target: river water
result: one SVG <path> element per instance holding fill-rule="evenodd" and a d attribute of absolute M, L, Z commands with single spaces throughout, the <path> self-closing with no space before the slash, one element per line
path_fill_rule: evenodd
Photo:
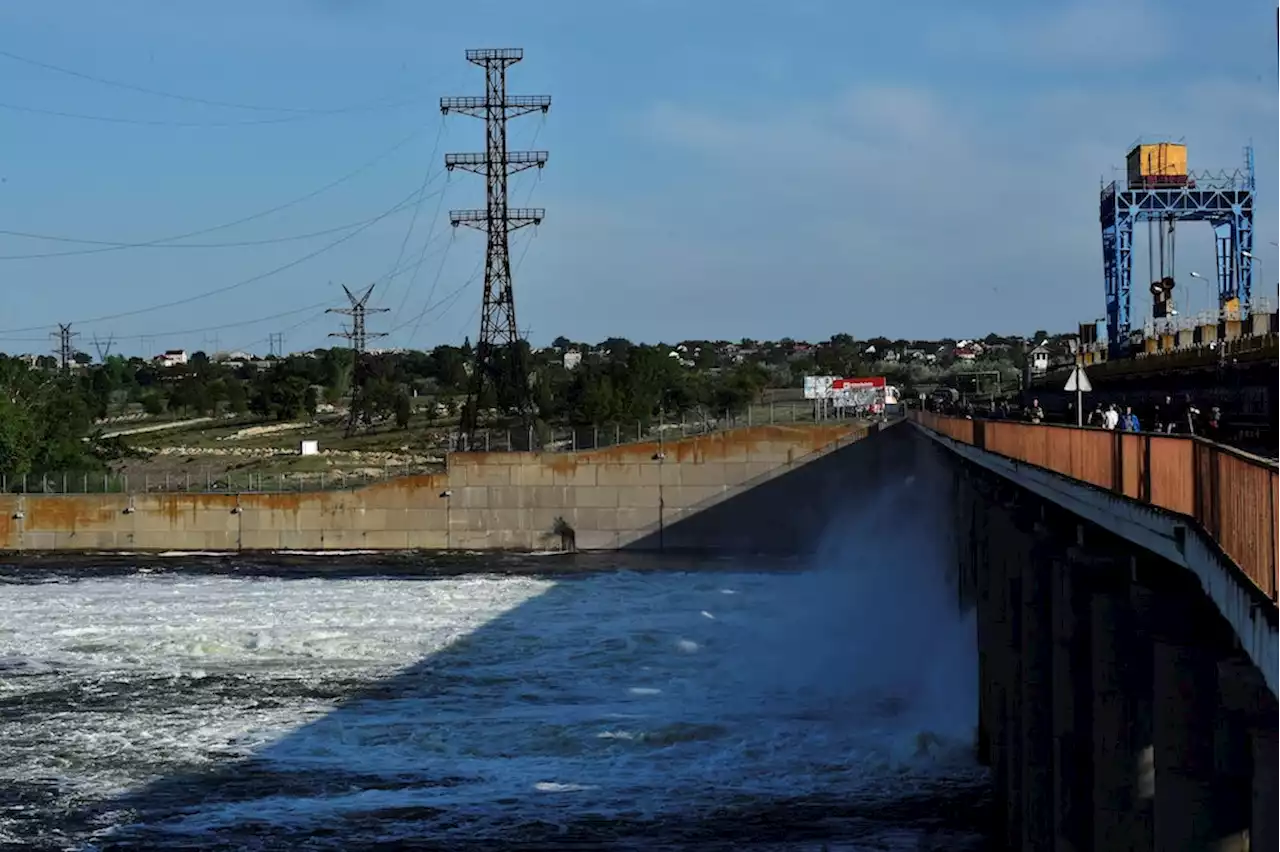
<path fill-rule="evenodd" d="M 483 563 L 490 573 L 426 579 L 333 565 L 324 570 L 180 567 L 100 572 L 48 566 L 0 571 L 0 847 L 29 849 L 369 849 L 408 839 L 425 849 L 986 849 L 987 777 L 973 762 L 976 666 L 972 623 L 955 615 L 954 594 L 920 563 L 849 550 L 808 567 L 667 561 L 660 566 L 548 559 Z"/>

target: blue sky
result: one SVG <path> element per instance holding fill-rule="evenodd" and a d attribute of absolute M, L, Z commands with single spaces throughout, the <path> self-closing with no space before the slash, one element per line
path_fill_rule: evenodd
<path fill-rule="evenodd" d="M 513 122 L 511 146 L 549 149 L 548 168 L 512 180 L 512 203 L 546 207 L 545 224 L 515 236 L 517 312 L 536 345 L 553 339 L 824 338 L 834 333 L 920 337 L 1063 329 L 1104 314 L 1097 190 L 1139 134 L 1185 137 L 1193 168 L 1231 168 L 1254 143 L 1259 183 L 1256 290 L 1276 295 L 1277 100 L 1275 6 L 1260 0 L 1069 0 L 1057 3 L 666 0 L 430 3 L 411 0 L 41 1 L 4 9 L 0 51 L 138 87 L 239 106 L 216 106 L 109 86 L 0 55 L 0 230 L 132 244 L 201 231 L 276 208 L 369 166 L 309 200 L 180 242 L 224 245 L 133 248 L 37 258 L 13 256 L 103 248 L 94 244 L 0 236 L 0 349 L 41 352 L 55 322 L 74 322 L 82 349 L 114 333 L 117 351 L 249 346 L 265 352 L 269 333 L 281 332 L 290 351 L 324 344 L 341 319 L 322 310 L 343 301 L 340 286 L 378 282 L 370 330 L 395 329 L 387 345 L 431 346 L 477 333 L 483 234 L 447 227 L 447 209 L 483 206 L 483 179 L 462 172 L 440 175 L 444 152 L 482 150 L 482 122 L 438 112 L 438 96 L 482 94 L 482 72 L 464 61 L 465 48 L 520 46 L 527 57 L 509 73 L 512 93 L 553 94 L 552 113 Z M 1207 224 L 1180 230 L 1178 268 L 1213 275 L 1212 237 Z M 1184 275 L 1192 310 L 1209 305 L 1208 290 Z M 1145 233 L 1140 233 L 1135 283 L 1146 278 Z"/>

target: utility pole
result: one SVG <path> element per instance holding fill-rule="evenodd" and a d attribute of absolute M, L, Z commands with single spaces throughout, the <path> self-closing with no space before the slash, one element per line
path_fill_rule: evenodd
<path fill-rule="evenodd" d="M 441 114 L 456 112 L 486 120 L 486 150 L 482 153 L 446 154 L 446 169 L 460 168 L 486 177 L 486 208 L 450 211 L 451 226 L 465 225 L 488 233 L 480 333 L 475 348 L 475 360 L 458 433 L 471 445 L 477 425 L 479 407 L 486 387 L 492 387 L 500 410 L 515 409 L 526 420 L 532 412 L 525 361 L 516 321 L 509 243 L 509 234 L 522 227 L 541 223 L 545 211 L 540 208 L 510 208 L 508 202 L 508 176 L 527 169 L 546 166 L 547 151 L 507 151 L 507 120 L 537 111 L 548 112 L 551 104 L 550 95 L 507 95 L 506 70 L 523 58 L 523 49 L 467 49 L 466 60 L 485 69 L 486 83 L 484 97 L 441 97 Z"/>
<path fill-rule="evenodd" d="M 58 346 L 53 352 L 58 356 L 60 368 L 63 373 L 68 373 L 74 361 L 75 352 L 72 343 L 73 338 L 79 336 L 78 332 L 71 332 L 72 324 L 59 324 L 59 331 L 50 333 L 51 337 L 56 336 L 58 340 Z"/>
<path fill-rule="evenodd" d="M 111 349 L 114 341 L 114 334 L 109 335 L 105 342 L 100 341 L 95 332 L 93 339 L 94 345 L 101 363 L 105 363 L 110 354 Z"/>
<path fill-rule="evenodd" d="M 282 332 L 271 332 L 269 335 L 269 355 L 273 355 L 277 357 L 283 357 L 283 340 L 284 336 Z M 349 290 L 347 295 L 351 296 Z"/>
<path fill-rule="evenodd" d="M 358 418 L 361 389 L 366 372 L 365 358 L 368 338 L 386 337 L 386 333 L 371 333 L 367 331 L 366 323 L 367 313 L 387 313 L 390 308 L 368 308 L 368 302 L 375 285 L 371 283 L 359 297 L 343 284 L 343 289 L 350 303 L 349 308 L 330 308 L 325 312 L 343 314 L 352 317 L 350 328 L 337 332 L 330 333 L 330 337 L 340 337 L 348 340 L 352 351 L 352 386 L 348 420 L 346 431 L 348 437 L 354 433 Z"/>

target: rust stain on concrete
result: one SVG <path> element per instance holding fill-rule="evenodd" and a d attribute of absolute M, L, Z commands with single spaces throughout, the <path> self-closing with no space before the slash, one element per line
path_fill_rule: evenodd
<path fill-rule="evenodd" d="M 768 444 L 781 444 L 810 451 L 816 450 L 863 429 L 860 425 L 850 424 L 828 425 L 801 425 L 763 425 L 739 428 L 707 435 L 691 436 L 660 441 L 654 440 L 619 445 L 600 449 L 563 452 L 518 453 L 504 452 L 455 452 L 448 455 L 448 466 L 455 467 L 541 463 L 555 473 L 569 474 L 582 463 L 633 463 L 649 461 L 661 450 L 669 461 L 694 462 L 717 461 L 746 453 L 756 453 Z"/>
<path fill-rule="evenodd" d="M 28 498 L 26 512 L 26 527 L 35 530 L 57 529 L 63 531 L 74 532 L 80 527 L 110 523 L 117 511 L 112 502 L 105 501 L 101 498 L 59 495 L 46 497 Z"/>
<path fill-rule="evenodd" d="M 660 441 L 649 441 L 574 453 L 542 454 L 543 462 L 558 472 L 565 472 L 580 463 L 634 463 L 652 460 L 661 451 L 667 460 L 698 463 L 723 460 L 737 456 L 758 453 L 766 446 L 775 444 L 812 451 L 822 448 L 860 429 L 857 425 L 828 426 L 762 425 L 703 435 Z"/>
<path fill-rule="evenodd" d="M 236 504 L 235 494 L 219 493 L 177 493 L 159 495 L 158 508 L 169 522 L 171 527 L 176 525 L 180 514 L 187 512 L 193 519 L 202 511 L 230 511 Z"/>
<path fill-rule="evenodd" d="M 13 527 L 14 523 L 12 516 L 17 511 L 18 503 L 17 498 L 11 498 L 0 501 L 0 546 L 4 549 L 11 549 L 16 545 L 12 540 L 14 533 Z"/>
<path fill-rule="evenodd" d="M 447 473 L 433 473 L 401 477 L 391 480 L 372 484 L 358 489 L 358 493 L 374 493 L 386 491 L 412 491 L 422 489 L 437 489 L 442 490 L 448 487 L 449 479 Z"/>
<path fill-rule="evenodd" d="M 11 496 L 0 500 L 0 549 L 15 549 L 20 532 L 72 532 L 87 526 L 128 532 L 133 522 L 125 522 L 125 509 L 132 503 L 140 516 L 159 516 L 168 520 L 170 528 L 176 529 L 184 515 L 191 520 L 205 513 L 228 513 L 238 505 L 253 511 L 295 515 L 304 510 L 334 515 L 365 508 L 404 508 L 427 496 L 434 497 L 451 486 L 451 474 L 437 472 L 373 483 L 354 490 L 239 494 L 193 492 L 126 495 L 29 495 L 20 500 Z M 816 425 L 763 425 L 705 435 L 616 446 L 598 450 L 558 453 L 457 453 L 449 455 L 449 471 L 482 466 L 539 466 L 554 473 L 573 475 L 577 468 L 598 465 L 632 465 L 650 462 L 660 449 L 669 462 L 699 463 L 759 456 L 782 464 L 781 457 L 793 460 L 848 438 L 865 436 L 865 428 L 856 424 Z M 20 504 L 27 514 L 23 522 L 12 520 Z"/>

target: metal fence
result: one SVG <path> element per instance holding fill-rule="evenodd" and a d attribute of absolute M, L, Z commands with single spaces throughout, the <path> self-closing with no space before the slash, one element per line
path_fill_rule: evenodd
<path fill-rule="evenodd" d="M 1058 473 L 1122 496 L 1193 519 L 1270 599 L 1277 599 L 1277 506 L 1280 501 L 1280 476 L 1275 463 L 1195 436 L 1128 433 L 1063 426 L 963 419 L 916 411 L 912 418 L 927 428 L 959 442 Z"/>
<path fill-rule="evenodd" d="M 684 416 L 677 418 L 622 423 L 616 422 L 592 425 L 548 427 L 541 431 L 534 427 L 479 429 L 473 444 L 465 449 L 478 452 L 526 451 L 566 452 L 599 449 L 631 443 L 662 439 L 673 440 L 732 429 L 771 424 L 781 425 L 820 422 L 853 421 L 852 413 L 841 414 L 829 407 L 824 412 L 811 401 L 753 405 L 739 413 L 725 412 L 712 416 Z"/>
<path fill-rule="evenodd" d="M 401 477 L 443 472 L 448 445 L 422 450 L 395 452 L 329 450 L 317 456 L 301 456 L 297 451 L 281 450 L 271 455 L 209 455 L 209 463 L 201 465 L 199 455 L 189 456 L 181 472 L 124 473 L 66 472 L 13 476 L 0 473 L 0 493 L 31 494 L 190 493 L 273 493 L 353 488 Z M 818 412 L 810 402 L 755 405 L 739 414 L 725 413 L 717 417 L 570 427 L 480 429 L 469 449 L 474 452 L 542 451 L 549 452 L 587 451 L 643 441 L 676 440 L 737 428 L 774 424 L 780 425 L 841 421 L 830 412 Z M 317 464 L 325 466 L 322 470 L 304 469 Z"/>

